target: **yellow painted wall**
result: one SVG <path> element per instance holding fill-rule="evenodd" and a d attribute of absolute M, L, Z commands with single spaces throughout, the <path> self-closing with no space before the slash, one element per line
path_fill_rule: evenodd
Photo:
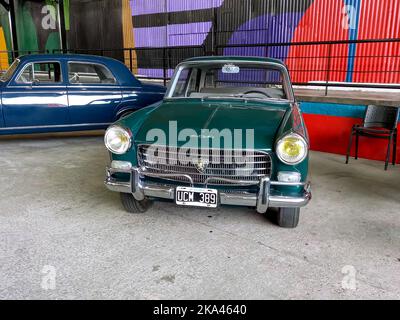
<path fill-rule="evenodd" d="M 7 46 L 4 31 L 2 27 L 0 27 L 0 71 L 3 71 L 8 69 L 9 65 L 8 55 L 7 50 Z"/>
<path fill-rule="evenodd" d="M 134 43 L 134 35 L 132 21 L 132 15 L 131 8 L 129 0 L 122 0 L 122 14 L 123 34 L 124 48 L 134 48 L 135 44 Z M 137 59 L 136 52 L 132 50 L 132 59 L 133 73 L 136 74 L 137 72 Z M 124 59 L 125 63 L 129 68 L 130 64 L 130 55 L 127 49 L 124 53 Z"/>

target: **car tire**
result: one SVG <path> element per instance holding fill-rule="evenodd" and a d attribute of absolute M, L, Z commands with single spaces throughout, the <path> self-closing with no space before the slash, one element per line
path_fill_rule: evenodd
<path fill-rule="evenodd" d="M 152 201 L 146 198 L 143 200 L 139 201 L 134 198 L 132 194 L 126 193 L 120 193 L 121 201 L 124 208 L 127 212 L 135 214 L 143 213 L 147 211 L 150 207 L 152 205 Z"/>
<path fill-rule="evenodd" d="M 285 228 L 295 228 L 298 226 L 300 213 L 300 208 L 278 208 L 277 217 L 277 223 L 280 227 Z"/>

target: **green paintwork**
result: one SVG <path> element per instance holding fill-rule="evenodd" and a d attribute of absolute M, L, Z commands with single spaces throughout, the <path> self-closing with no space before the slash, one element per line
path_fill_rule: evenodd
<path fill-rule="evenodd" d="M 51 33 L 50 33 L 46 43 L 45 50 L 47 50 L 50 52 L 52 52 L 52 50 L 60 48 L 60 40 L 58 32 L 53 32 Z"/>
<path fill-rule="evenodd" d="M 154 143 L 154 141 L 146 138 L 147 133 L 154 128 L 162 129 L 165 132 L 169 132 L 169 121 L 176 121 L 178 132 L 184 129 L 189 129 L 194 130 L 197 135 L 200 135 L 202 129 L 216 129 L 220 131 L 224 129 L 239 129 L 244 130 L 248 129 L 253 130 L 255 139 L 254 144 L 256 149 L 271 150 L 274 145 L 275 135 L 278 128 L 286 111 L 290 108 L 289 104 L 279 104 L 252 102 L 245 103 L 241 100 L 237 101 L 216 100 L 186 99 L 171 99 L 166 101 L 159 107 L 150 114 L 149 114 L 140 131 L 135 138 L 136 143 Z M 181 141 L 176 145 L 171 145 L 181 147 L 187 141 Z M 171 140 L 168 145 L 175 144 Z M 211 137 L 216 135 L 211 133 Z"/>
<path fill-rule="evenodd" d="M 64 0 L 63 4 L 64 6 L 64 15 L 65 27 L 66 31 L 69 31 L 70 29 L 70 0 Z"/>
<path fill-rule="evenodd" d="M 8 11 L 6 11 L 4 7 L 1 4 L 0 7 L 0 25 L 3 29 L 4 34 L 6 42 L 7 51 L 11 51 L 12 50 L 11 37 L 10 29 L 9 16 Z M 13 61 L 11 60 L 10 60 L 9 63 Z"/>
<path fill-rule="evenodd" d="M 275 180 L 277 171 L 296 171 L 301 173 L 304 181 L 306 181 L 308 170 L 308 158 L 298 165 L 287 165 L 279 161 L 274 152 L 276 140 L 293 130 L 293 111 L 297 107 L 291 107 L 289 103 L 250 101 L 246 103 L 241 100 L 209 100 L 201 101 L 201 99 L 167 99 L 163 101 L 142 109 L 120 120 L 116 124 L 130 129 L 134 138 L 134 143 L 131 149 L 125 155 L 111 155 L 114 160 L 130 161 L 133 165 L 137 165 L 135 145 L 143 143 L 154 143 L 154 141 L 146 139 L 147 133 L 153 129 L 161 129 L 168 134 L 168 127 L 169 121 L 177 121 L 177 127 L 178 131 L 186 128 L 193 129 L 198 135 L 203 128 L 222 130 L 226 128 L 233 129 L 254 129 L 255 137 L 255 150 L 271 151 L 274 169 L 271 178 Z M 179 143 L 178 147 L 185 143 L 184 141 Z M 307 137 L 306 133 L 301 135 Z M 301 134 L 299 130 L 295 130 Z"/>
<path fill-rule="evenodd" d="M 169 125 L 171 121 L 176 121 L 178 134 L 182 129 L 192 129 L 195 136 L 200 136 L 202 129 L 216 130 L 230 129 L 231 133 L 235 129 L 254 129 L 254 149 L 270 152 L 272 160 L 272 169 L 271 180 L 277 180 L 278 171 L 295 171 L 301 173 L 303 183 L 307 180 L 308 170 L 308 157 L 301 163 L 297 165 L 286 165 L 279 160 L 275 153 L 275 146 L 277 141 L 290 132 L 296 132 L 308 140 L 308 134 L 300 111 L 296 103 L 286 101 L 256 100 L 236 99 L 227 97 L 218 99 L 170 98 L 136 112 L 115 123 L 131 130 L 134 139 L 131 149 L 124 155 L 112 155 L 112 160 L 130 161 L 133 165 L 137 165 L 136 145 L 143 143 L 160 143 L 149 138 L 148 133 L 155 129 L 160 129 L 166 134 L 167 140 L 169 133 Z M 237 61 L 241 59 L 246 60 L 273 62 L 283 64 L 279 60 L 251 57 L 203 57 L 185 60 L 189 61 L 205 61 L 228 60 Z M 273 194 L 288 195 L 293 195 L 303 192 L 301 187 L 283 187 L 275 186 L 270 188 Z M 185 136 L 187 141 L 178 141 L 176 145 L 172 142 L 166 142 L 169 146 L 181 146 L 190 147 L 190 140 Z M 241 144 L 245 146 L 245 136 Z M 212 131 L 207 134 L 213 136 Z"/>
<path fill-rule="evenodd" d="M 39 50 L 37 38 L 37 31 L 30 10 L 30 4 L 26 2 L 19 3 L 18 1 L 16 16 L 17 16 L 16 22 L 17 28 L 17 37 L 20 51 L 35 51 Z"/>
<path fill-rule="evenodd" d="M 158 102 L 154 104 L 141 109 L 128 116 L 121 119 L 114 124 L 119 125 L 123 127 L 128 128 L 132 133 L 133 137 L 137 136 L 141 127 L 143 123 L 150 114 L 154 110 L 160 106 L 163 102 Z M 130 150 L 126 153 L 122 155 L 111 154 L 112 160 L 130 161 L 133 165 L 137 165 L 136 148 L 135 149 L 136 141 L 134 141 Z"/>

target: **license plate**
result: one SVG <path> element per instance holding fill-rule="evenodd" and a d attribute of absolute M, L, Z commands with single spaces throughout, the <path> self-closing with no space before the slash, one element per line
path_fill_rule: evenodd
<path fill-rule="evenodd" d="M 216 208 L 218 204 L 218 191 L 215 189 L 200 188 L 184 187 L 176 187 L 175 201 L 177 205 L 192 206 Z"/>

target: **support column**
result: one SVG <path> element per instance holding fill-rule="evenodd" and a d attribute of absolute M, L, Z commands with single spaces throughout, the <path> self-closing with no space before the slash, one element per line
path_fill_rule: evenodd
<path fill-rule="evenodd" d="M 58 24 L 60 39 L 60 48 L 62 53 L 64 51 L 62 50 L 67 50 L 67 42 L 66 35 L 65 20 L 64 1 L 62 0 L 58 0 L 58 6 L 57 10 L 58 14 Z"/>
<path fill-rule="evenodd" d="M 9 4 L 8 8 L 9 14 L 10 30 L 12 41 L 13 58 L 15 58 L 19 56 L 18 50 L 19 50 L 18 46 L 17 31 L 16 24 L 15 5 L 15 0 L 9 0 Z"/>

